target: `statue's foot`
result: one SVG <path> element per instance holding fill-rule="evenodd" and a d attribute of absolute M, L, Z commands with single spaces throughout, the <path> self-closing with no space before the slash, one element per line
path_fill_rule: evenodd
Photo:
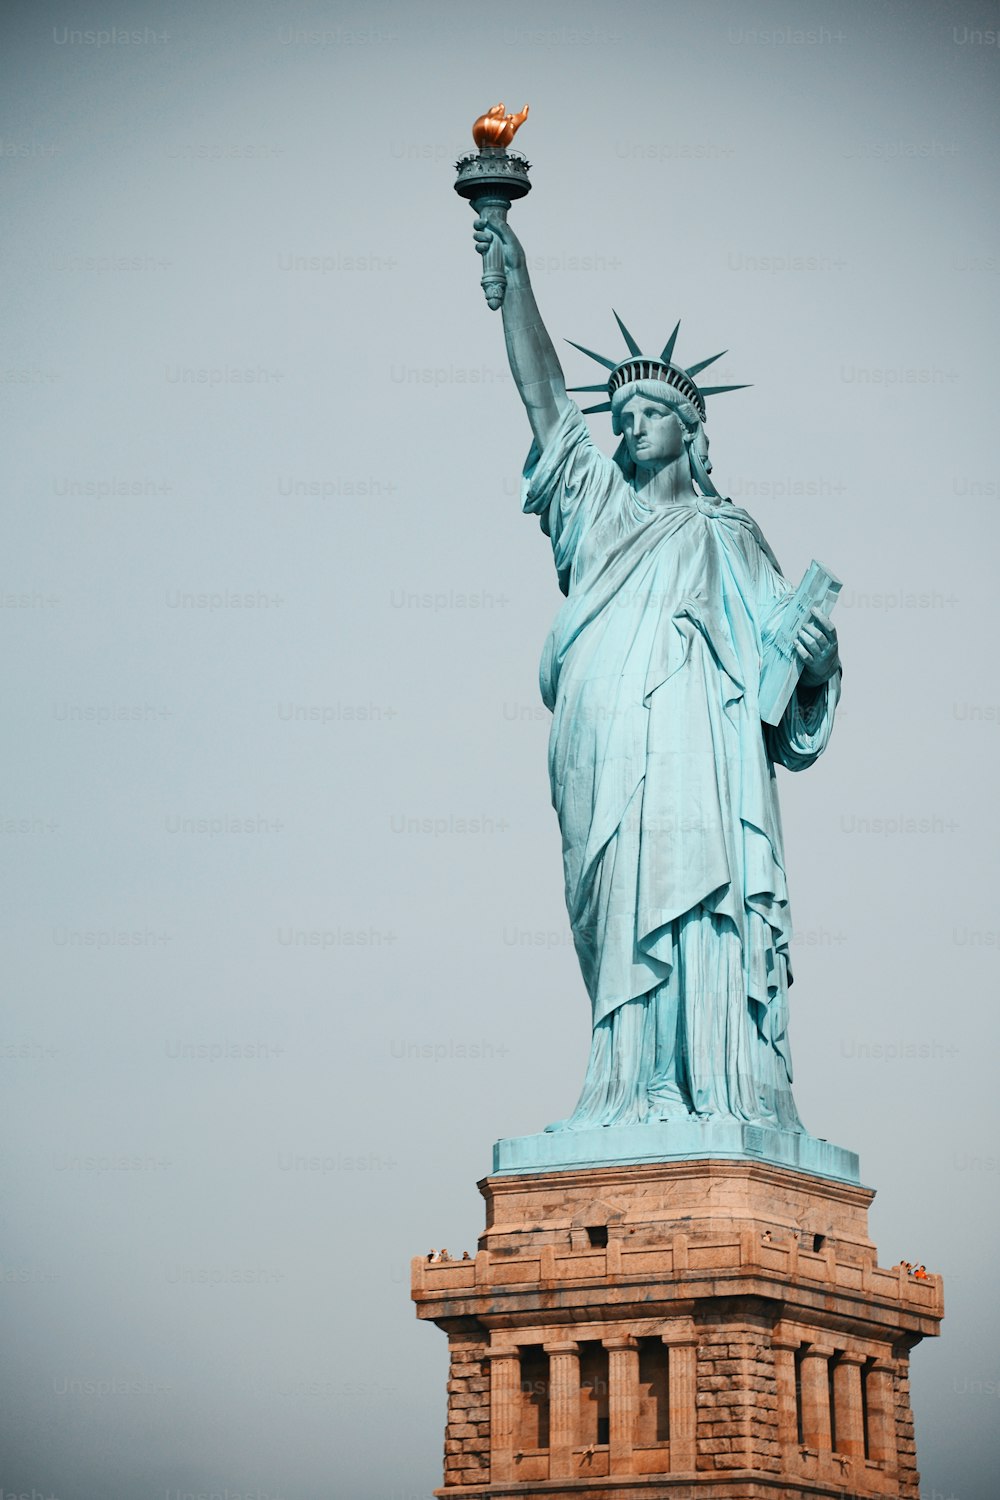
<path fill-rule="evenodd" d="M 691 1104 L 677 1085 L 667 1081 L 662 1081 L 652 1087 L 646 1097 L 646 1111 L 645 1118 L 647 1123 L 686 1122 L 692 1119 Z"/>

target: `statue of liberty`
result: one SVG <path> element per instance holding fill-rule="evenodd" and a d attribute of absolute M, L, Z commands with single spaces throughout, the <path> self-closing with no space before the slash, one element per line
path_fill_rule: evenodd
<path fill-rule="evenodd" d="M 841 681 L 836 631 L 817 607 L 803 613 L 790 642 L 802 670 L 777 724 L 761 720 L 761 665 L 793 593 L 751 515 L 718 494 L 710 477 L 704 398 L 735 387 L 698 387 L 695 378 L 713 359 L 682 368 L 673 361 L 677 328 L 658 357 L 645 356 L 619 318 L 629 357 L 619 361 L 592 354 L 609 372 L 606 401 L 586 411 L 608 410 L 620 446 L 611 460 L 594 445 L 537 310 L 521 244 L 503 219 L 478 217 L 473 231 L 481 255 L 500 244 L 507 290 L 502 304 L 507 356 L 535 438 L 524 469 L 524 511 L 536 515 L 552 546 L 559 585 L 565 598 L 544 648 L 540 674 L 542 697 L 553 715 L 549 751 L 550 787 L 562 834 L 566 898 L 575 946 L 592 1005 L 593 1039 L 582 1094 L 571 1116 L 548 1129 L 727 1119 L 803 1133 L 792 1095 L 788 1026 L 790 921 L 775 766 L 797 772 L 811 766 L 829 742 Z"/>

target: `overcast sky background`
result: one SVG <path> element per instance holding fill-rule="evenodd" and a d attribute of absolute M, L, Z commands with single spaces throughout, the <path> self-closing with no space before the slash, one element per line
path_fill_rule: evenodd
<path fill-rule="evenodd" d="M 716 484 L 751 511 L 794 581 L 814 555 L 840 574 L 845 693 L 831 750 L 809 775 L 780 777 L 796 939 L 792 1038 L 798 1105 L 811 1131 L 860 1152 L 881 1264 L 918 1260 L 947 1278 L 944 1336 L 914 1351 L 913 1386 L 924 1497 L 991 1500 L 998 1406 L 997 851 L 997 397 L 996 8 L 982 4 L 509 3 L 500 8 L 264 3 L 37 4 L 5 6 L 0 151 L 9 215 L 3 258 L 8 525 L 4 556 L 5 929 L 2 1489 L 68 1500 L 148 1500 L 214 1489 L 271 1500 L 424 1500 L 441 1479 L 447 1340 L 408 1304 L 408 1257 L 431 1247 L 474 1248 L 494 1139 L 535 1131 L 573 1106 L 589 1049 L 589 1010 L 569 939 L 536 663 L 559 599 L 548 545 L 516 494 L 529 431 L 505 366 L 500 319 L 483 302 L 468 210 L 451 186 L 474 117 L 498 100 L 533 111 L 517 142 L 533 162 L 533 193 L 512 211 L 551 333 L 618 355 L 612 307 L 654 352 L 680 316 L 683 364 L 728 348 L 717 379 L 754 383 L 709 409 Z M 563 344 L 570 384 L 592 381 L 595 367 Z"/>

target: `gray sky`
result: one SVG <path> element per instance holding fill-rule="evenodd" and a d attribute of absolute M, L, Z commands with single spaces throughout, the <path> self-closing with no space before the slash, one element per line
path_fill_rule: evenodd
<path fill-rule="evenodd" d="M 1000 1377 L 994 1270 L 1000 1157 L 996 1113 L 997 805 L 995 322 L 1000 251 L 996 203 L 997 12 L 984 5 L 509 3 L 498 14 L 454 5 L 112 4 L 82 8 L 41 1 L 5 7 L 0 157 L 11 213 L 4 253 L 8 529 L 4 571 L 6 793 L 4 1230 L 3 1488 L 72 1500 L 138 1500 L 220 1489 L 268 1500 L 422 1500 L 440 1480 L 446 1340 L 408 1305 L 408 1257 L 431 1247 L 474 1248 L 494 1139 L 534 1131 L 573 1105 L 588 1051 L 588 1007 L 569 940 L 536 664 L 559 598 L 548 546 L 516 497 L 529 432 L 506 370 L 500 324 L 482 300 L 469 211 L 450 186 L 473 119 L 497 99 L 533 110 L 517 141 L 533 162 L 533 194 L 513 211 L 551 333 L 615 354 L 613 308 L 650 348 L 682 317 L 677 353 L 686 364 L 728 347 L 717 377 L 754 386 L 713 402 L 709 421 L 718 487 L 752 511 L 793 579 L 815 555 L 840 574 L 845 694 L 830 752 L 808 776 L 781 778 L 796 939 L 792 1040 L 798 1105 L 811 1131 L 860 1152 L 881 1264 L 918 1259 L 946 1276 L 945 1336 L 914 1351 L 914 1396 L 924 1496 L 987 1500 Z M 590 382 L 594 366 L 567 348 L 570 383 Z"/>

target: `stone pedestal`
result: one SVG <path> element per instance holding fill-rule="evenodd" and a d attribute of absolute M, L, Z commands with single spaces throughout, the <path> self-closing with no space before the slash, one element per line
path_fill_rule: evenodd
<path fill-rule="evenodd" d="M 710 1159 L 501 1174 L 483 1179 L 488 1223 L 473 1261 L 412 1261 L 412 1293 L 419 1315 L 447 1332 L 451 1354 L 442 1500 L 586 1496 L 594 1500 L 797 1500 L 801 1497 L 888 1496 L 916 1500 L 918 1485 L 908 1382 L 909 1351 L 922 1337 L 936 1334 L 944 1311 L 940 1277 L 915 1282 L 902 1268 L 879 1269 L 867 1227 L 870 1189 L 760 1162 Z"/>

